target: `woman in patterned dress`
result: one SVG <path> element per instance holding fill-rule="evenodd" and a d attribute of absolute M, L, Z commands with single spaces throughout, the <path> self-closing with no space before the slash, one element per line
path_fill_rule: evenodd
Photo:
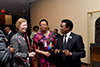
<path fill-rule="evenodd" d="M 39 28 L 38 26 L 34 26 L 33 29 L 33 31 L 30 36 L 31 42 L 31 50 L 33 50 L 33 41 L 34 35 L 38 32 Z"/>
<path fill-rule="evenodd" d="M 53 49 L 54 51 L 55 48 L 56 42 L 57 44 L 56 39 L 54 33 L 48 30 L 47 31 L 48 24 L 47 20 L 43 19 L 39 22 L 40 29 L 41 29 L 34 37 L 34 38 L 33 42 L 34 40 L 33 44 L 35 52 L 39 54 L 38 62 L 39 60 L 38 65 L 38 67 L 50 67 L 50 65 L 51 65 L 53 61 L 50 59 L 53 59 L 54 55 Z"/>

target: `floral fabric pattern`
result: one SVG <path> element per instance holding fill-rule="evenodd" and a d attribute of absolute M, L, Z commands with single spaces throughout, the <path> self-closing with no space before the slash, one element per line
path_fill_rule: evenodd
<path fill-rule="evenodd" d="M 39 31 L 34 37 L 33 41 L 35 42 L 33 42 L 34 50 L 38 49 L 44 51 L 49 51 L 52 55 L 52 53 L 51 49 L 54 49 L 57 43 L 54 33 L 50 31 L 48 36 L 45 36 L 45 40 L 44 37 L 41 31 Z M 38 63 L 39 67 L 43 67 L 43 65 L 47 65 L 45 66 L 48 67 L 50 66 L 50 64 L 47 57 L 41 54 L 39 54 L 39 59 L 38 57 L 39 62 Z M 54 45 L 52 46 L 54 47 L 50 46 L 53 47 L 50 49 L 47 48 L 51 45 L 50 44 Z M 45 47 L 45 45 L 46 45 L 46 46 Z"/>
<path fill-rule="evenodd" d="M 37 32 L 33 31 L 30 36 L 31 42 L 31 50 L 33 50 L 33 39 L 36 33 Z"/>

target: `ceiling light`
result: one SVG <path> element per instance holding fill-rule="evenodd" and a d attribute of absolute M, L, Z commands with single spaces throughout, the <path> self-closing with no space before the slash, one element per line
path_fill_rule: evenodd
<path fill-rule="evenodd" d="M 11 14 L 10 12 L 9 14 Z"/>
<path fill-rule="evenodd" d="M 22 11 L 25 12 L 25 10 Z"/>

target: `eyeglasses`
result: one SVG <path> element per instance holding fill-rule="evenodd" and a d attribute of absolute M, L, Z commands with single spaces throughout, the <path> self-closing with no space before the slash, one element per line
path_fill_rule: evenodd
<path fill-rule="evenodd" d="M 39 25 L 42 26 L 48 26 L 45 24 L 41 24 L 43 25 Z"/>

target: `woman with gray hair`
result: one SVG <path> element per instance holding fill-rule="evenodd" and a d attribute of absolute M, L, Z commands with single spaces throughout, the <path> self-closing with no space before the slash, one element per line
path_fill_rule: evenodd
<path fill-rule="evenodd" d="M 34 63 L 33 58 L 35 54 L 35 52 L 32 52 L 31 49 L 29 41 L 29 39 L 26 32 L 27 28 L 27 20 L 22 18 L 18 19 L 18 21 L 16 23 L 16 29 L 18 32 L 13 36 L 11 40 L 11 45 L 12 43 L 13 48 L 15 48 L 14 56 L 14 60 L 13 63 L 14 67 L 34 67 Z"/>

